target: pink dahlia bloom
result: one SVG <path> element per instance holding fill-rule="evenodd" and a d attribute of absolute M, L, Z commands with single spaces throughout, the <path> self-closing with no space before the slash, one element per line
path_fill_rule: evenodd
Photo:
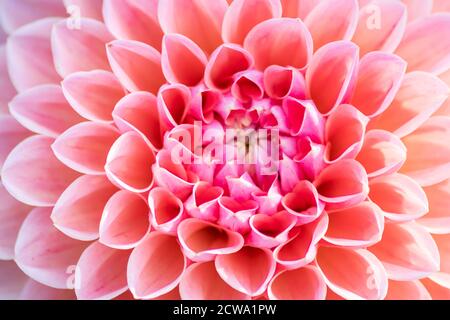
<path fill-rule="evenodd" d="M 450 64 L 450 6 L 448 0 L 103 0 L 1 0 L 0 63 L 0 298 L 45 299 L 438 299 L 450 298 Z"/>

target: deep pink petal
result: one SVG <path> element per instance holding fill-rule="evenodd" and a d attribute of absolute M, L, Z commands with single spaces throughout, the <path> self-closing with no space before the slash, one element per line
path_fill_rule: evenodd
<path fill-rule="evenodd" d="M 151 190 L 149 194 L 149 199 L 148 201 L 150 209 L 152 226 L 159 231 L 170 234 L 176 234 L 178 225 L 185 217 L 183 205 L 183 202 L 171 192 L 164 188 L 158 187 Z"/>
<path fill-rule="evenodd" d="M 298 219 L 293 215 L 286 211 L 280 211 L 271 216 L 263 214 L 257 214 L 251 217 L 249 221 L 251 231 L 246 239 L 246 243 L 259 247 L 266 248 L 272 248 L 286 242 L 289 238 L 289 233 L 296 224 Z"/>

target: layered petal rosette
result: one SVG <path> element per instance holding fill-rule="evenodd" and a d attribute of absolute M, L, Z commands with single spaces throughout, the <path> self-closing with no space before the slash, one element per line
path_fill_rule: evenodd
<path fill-rule="evenodd" d="M 389 0 L 57 0 L 0 0 L 0 172 L 0 299 L 449 299 L 450 295 L 450 9 L 446 0 L 409 1 Z"/>

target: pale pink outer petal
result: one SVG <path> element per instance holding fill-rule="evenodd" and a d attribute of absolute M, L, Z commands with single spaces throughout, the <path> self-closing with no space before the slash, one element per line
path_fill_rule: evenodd
<path fill-rule="evenodd" d="M 51 208 L 37 208 L 30 213 L 23 223 L 19 233 L 15 248 L 15 260 L 19 266 L 28 276 L 41 283 L 48 286 L 59 289 L 73 289 L 74 272 L 78 260 L 81 254 L 88 244 L 68 237 L 55 228 L 50 218 L 51 212 Z"/>
<path fill-rule="evenodd" d="M 433 5 L 433 0 L 402 0 L 403 4 L 404 2 L 407 7 L 408 13 L 408 22 L 422 18 L 427 16 L 431 14 L 432 13 Z"/>
<path fill-rule="evenodd" d="M 117 39 L 134 40 L 146 43 L 160 50 L 163 33 L 158 21 L 157 12 L 158 0 L 103 0 L 103 15 L 106 25 L 109 30 Z"/>
<path fill-rule="evenodd" d="M 216 269 L 221 278 L 229 285 L 235 289 L 249 296 L 257 296 L 263 294 L 266 290 L 269 283 L 275 272 L 276 267 L 276 263 L 270 250 L 255 247 L 245 246 L 239 251 L 231 254 L 218 256 L 215 260 Z"/>
<path fill-rule="evenodd" d="M 362 248 L 370 246 L 380 241 L 381 240 L 384 228 L 384 220 L 382 212 L 376 204 L 366 201 L 353 207 L 336 211 L 328 211 L 329 223 L 327 231 L 323 239 L 332 244 L 343 247 L 351 247 Z"/>
<path fill-rule="evenodd" d="M 9 105 L 10 112 L 23 126 L 36 133 L 56 138 L 66 130 L 80 122 L 84 119 L 75 112 L 65 98 L 59 85 L 40 85 L 27 90 L 20 93 L 12 99 Z"/>
<path fill-rule="evenodd" d="M 408 13 L 405 5 L 399 1 L 383 0 L 374 0 L 364 6 L 360 9 L 359 23 L 352 41 L 360 47 L 362 56 L 369 52 L 378 50 L 390 53 L 396 49 L 402 39 L 407 23 L 407 19 Z"/>
<path fill-rule="evenodd" d="M 398 281 L 390 280 L 388 287 L 388 292 L 385 298 L 387 300 L 431 300 L 431 296 L 424 285 L 418 280 L 410 281 Z"/>
<path fill-rule="evenodd" d="M 129 132 L 120 136 L 112 146 L 108 154 L 105 169 L 108 178 L 115 184 L 126 190 L 138 193 L 149 191 L 153 184 L 153 176 L 151 168 L 155 161 L 155 157 L 153 152 L 140 135 L 134 132 Z"/>
<path fill-rule="evenodd" d="M 63 165 L 52 153 L 51 146 L 55 139 L 42 136 L 33 136 L 25 140 L 16 147 L 9 155 L 5 162 L 1 173 L 2 181 L 6 189 L 16 198 L 22 202 L 35 206 L 53 206 L 65 188 L 77 178 L 79 174 Z"/>
<path fill-rule="evenodd" d="M 115 76 L 110 72 L 99 70 L 74 73 L 64 79 L 61 85 L 65 96 L 67 100 L 76 112 L 88 120 L 102 122 L 111 122 L 112 118 L 111 114 L 117 102 L 125 95 L 125 91 Z"/>
<path fill-rule="evenodd" d="M 260 70 L 264 70 L 267 67 L 274 64 L 282 66 L 291 66 L 297 68 L 303 68 L 309 64 L 312 56 L 313 48 L 312 37 L 308 30 L 302 21 L 290 18 L 278 18 L 264 21 L 254 27 L 248 34 L 244 42 L 244 48 L 252 54 L 255 60 L 255 67 Z"/>
<path fill-rule="evenodd" d="M 370 117 L 374 117 L 387 109 L 394 99 L 402 83 L 407 65 L 405 61 L 395 55 L 381 52 L 372 52 L 367 54 L 361 59 L 354 93 L 350 102 L 364 114 Z"/>
<path fill-rule="evenodd" d="M 75 292 L 79 300 L 109 300 L 118 296 L 128 290 L 126 275 L 127 264 L 131 251 L 118 250 L 107 247 L 98 242 L 94 242 L 84 250 L 76 266 L 76 283 Z"/>
<path fill-rule="evenodd" d="M 83 17 L 95 19 L 102 21 L 103 19 L 102 12 L 103 0 L 63 0 L 63 4 L 64 3 L 69 14 L 74 14 L 74 15 L 78 14 L 78 9 L 80 12 Z"/>
<path fill-rule="evenodd" d="M 16 300 L 20 298 L 20 294 L 27 282 L 29 278 L 20 270 L 14 261 L 0 261 L 0 284 L 1 282 L 0 291 L 0 300 Z"/>
<path fill-rule="evenodd" d="M 114 126 L 107 124 L 91 122 L 84 122 L 70 128 L 56 139 L 52 145 L 52 149 L 56 157 L 67 166 L 81 173 L 87 174 L 98 175 L 104 174 L 104 169 L 108 153 L 116 140 L 120 135 L 118 131 Z"/>
<path fill-rule="evenodd" d="M 222 28 L 222 39 L 226 42 L 241 44 L 243 43 L 247 34 L 253 27 L 259 23 L 272 18 L 281 18 L 282 8 L 279 0 L 236 0 L 231 3 L 225 15 Z"/>
<path fill-rule="evenodd" d="M 47 286 L 35 281 L 32 279 L 28 279 L 25 284 L 18 298 L 20 300 L 41 300 L 39 301 L 46 300 L 75 300 L 76 296 L 74 290 L 66 289 L 57 289 Z"/>
<path fill-rule="evenodd" d="M 66 20 L 61 21 L 54 25 L 51 38 L 51 44 L 55 67 L 60 76 L 65 77 L 72 73 L 80 71 L 88 71 L 96 69 L 110 70 L 104 45 L 113 40 L 113 38 L 106 28 L 103 23 L 93 19 L 81 18 L 80 23 L 80 28 L 72 28 L 68 25 Z"/>
<path fill-rule="evenodd" d="M 0 8 L 0 19 L 3 29 L 10 34 L 22 26 L 37 20 L 48 17 L 64 17 L 66 12 L 62 1 L 58 0 L 41 0 L 38 6 L 37 6 L 34 0 L 2 0 Z"/>
<path fill-rule="evenodd" d="M 441 259 L 440 262 L 440 268 L 438 273 L 433 274 L 428 277 L 438 284 L 447 288 L 450 289 L 450 234 L 439 234 L 441 235 L 433 234 L 433 238 L 436 243 L 439 250 L 439 254 Z"/>
<path fill-rule="evenodd" d="M 203 263 L 195 263 L 189 266 L 182 277 L 180 284 L 180 294 L 182 299 L 187 300 L 250 300 L 250 297 L 234 289 L 224 282 L 217 272 L 213 262 L 207 262 Z"/>
<path fill-rule="evenodd" d="M 408 70 L 412 71 L 416 70 L 430 72 L 435 74 L 439 74 L 447 71 L 450 67 L 450 39 L 445 32 L 450 29 L 450 13 L 438 13 L 422 19 L 415 21 L 408 25 L 403 39 L 396 51 L 397 54 L 408 62 Z M 425 56 L 416 54 L 420 52 L 425 50 L 431 53 Z M 440 30 L 444 31 L 444 37 L 440 31 Z"/>
<path fill-rule="evenodd" d="M 280 0 L 283 7 L 283 17 L 285 17 L 305 19 L 308 15 L 314 8 L 314 7 L 318 5 L 321 0 Z"/>
<path fill-rule="evenodd" d="M 433 0 L 433 12 L 450 12 L 450 3 L 445 0 Z"/>
<path fill-rule="evenodd" d="M 230 254 L 238 251 L 244 246 L 244 239 L 240 234 L 224 228 L 215 224 L 197 219 L 191 218 L 183 221 L 178 228 L 178 238 L 184 253 L 190 259 L 194 261 L 207 261 L 214 260 L 217 255 L 226 254 Z"/>
<path fill-rule="evenodd" d="M 118 249 L 130 249 L 135 247 L 143 241 L 145 237 L 150 231 L 149 209 L 144 197 L 140 195 L 125 190 L 121 190 L 114 194 L 108 201 L 104 207 L 100 222 L 99 230 L 100 242 L 110 247 Z"/>
<path fill-rule="evenodd" d="M 55 227 L 70 237 L 82 241 L 91 241 L 96 240 L 99 236 L 99 227 L 104 207 L 109 199 L 118 189 L 104 176 L 90 176 L 86 175 L 80 177 L 69 186 L 62 194 L 55 205 L 51 217 Z"/>
<path fill-rule="evenodd" d="M 359 48 L 354 44 L 348 41 L 336 41 L 328 44 L 316 51 L 306 72 L 306 78 L 308 97 L 313 100 L 317 108 L 322 114 L 327 115 L 336 107 L 346 101 L 353 90 L 355 84 L 358 67 L 358 62 Z"/>
<path fill-rule="evenodd" d="M 305 20 L 305 24 L 311 33 L 314 43 L 314 49 L 317 50 L 324 45 L 330 42 L 341 40 L 350 40 L 355 32 L 358 22 L 359 5 L 357 0 L 335 0 L 333 1 L 320 1 L 308 15 Z"/>
<path fill-rule="evenodd" d="M 435 242 L 429 233 L 421 226 L 414 222 L 397 224 L 386 224 L 385 227 L 382 240 L 368 249 L 384 264 L 390 280 L 409 281 L 423 278 L 439 270 L 440 262 L 440 258 L 438 248 Z"/>
<path fill-rule="evenodd" d="M 11 82 L 8 72 L 6 46 L 3 42 L 0 46 L 0 86 L 2 89 L 0 93 L 0 114 L 8 114 L 8 104 L 11 99 L 15 96 L 16 90 Z"/>
<path fill-rule="evenodd" d="M 448 98 L 441 107 L 435 114 L 436 115 L 443 115 L 450 116 L 450 98 Z M 450 68 L 448 71 L 440 75 L 440 79 L 444 81 L 450 89 Z"/>
<path fill-rule="evenodd" d="M 354 299 L 381 300 L 386 296 L 388 288 L 388 280 L 386 272 L 382 265 L 375 255 L 364 249 L 359 249 L 355 250 L 336 247 L 319 247 L 316 259 L 319 269 L 324 277 L 328 287 L 346 299 Z"/>
<path fill-rule="evenodd" d="M 14 199 L 6 190 L 0 181 L 0 260 L 12 260 L 14 257 L 14 248 L 20 228 L 23 222 L 32 208 Z"/>
<path fill-rule="evenodd" d="M 221 31 L 223 18 L 228 7 L 227 0 L 208 1 L 210 0 L 168 0 L 166 1 L 159 1 L 158 10 L 158 17 L 162 28 L 165 33 L 177 33 L 186 36 L 198 44 L 204 50 L 208 53 L 210 53 L 221 44 Z"/>
<path fill-rule="evenodd" d="M 441 234 L 445 234 L 450 233 L 450 215 L 448 211 L 448 199 L 450 199 L 450 178 L 440 183 L 424 188 L 424 190 L 427 196 L 429 204 L 429 212 L 424 216 L 417 221 L 417 222 L 423 226 L 431 233 Z"/>
<path fill-rule="evenodd" d="M 130 92 L 141 91 L 148 91 L 154 94 L 157 93 L 161 85 L 165 83 L 165 79 L 161 67 L 161 55 L 156 49 L 146 44 L 140 42 L 128 40 L 115 40 L 107 44 L 107 54 L 109 62 L 114 73 L 125 88 Z"/>
<path fill-rule="evenodd" d="M 413 133 L 402 139 L 408 151 L 408 158 L 400 172 L 407 174 L 423 186 L 429 186 L 444 181 L 450 177 L 450 145 L 447 143 L 450 136 L 450 117 L 437 116 L 429 119 L 418 129 Z"/>
<path fill-rule="evenodd" d="M 394 174 L 378 177 L 370 180 L 369 185 L 370 189 L 369 198 L 383 210 L 383 215 L 388 219 L 395 222 L 402 222 L 415 220 L 427 214 L 429 210 L 427 196 L 422 188 L 412 179 L 405 175 L 394 173 Z"/>
<path fill-rule="evenodd" d="M 168 293 L 178 286 L 187 266 L 187 259 L 183 254 L 176 238 L 159 232 L 152 232 L 147 239 L 134 249 L 129 259 L 127 271 L 127 279 L 130 290 L 135 298 L 140 299 L 153 299 Z"/>
<path fill-rule="evenodd" d="M 403 137 L 413 132 L 425 122 L 433 114 L 438 110 L 449 96 L 450 90 L 446 84 L 436 76 L 425 72 L 417 71 L 406 74 L 400 87 L 392 103 L 387 110 L 373 120 L 369 127 L 383 129 L 392 132 L 398 136 Z"/>
<path fill-rule="evenodd" d="M 0 170 L 2 169 L 3 165 L 9 154 L 18 144 L 26 138 L 32 135 L 32 133 L 26 129 L 13 117 L 9 115 L 0 115 L 0 142 L 1 140 L 0 149 Z"/>
<path fill-rule="evenodd" d="M 327 292 L 327 287 L 325 281 L 316 266 L 309 265 L 302 268 L 293 270 L 285 270 L 280 272 L 274 277 L 272 279 L 269 285 L 268 292 L 269 299 L 274 300 L 324 300 Z"/>
<path fill-rule="evenodd" d="M 382 130 L 369 130 L 364 137 L 364 142 L 361 150 L 355 159 L 364 166 L 368 174 L 369 179 L 379 176 L 393 173 L 399 170 L 406 160 L 407 154 L 407 150 L 405 146 L 399 138 L 390 132 Z"/>
<path fill-rule="evenodd" d="M 53 18 L 42 19 L 22 27 L 15 32 L 8 39 L 6 47 L 7 64 L 11 81 L 16 89 L 20 92 L 38 85 L 51 83 L 54 84 L 58 83 L 61 79 L 53 66 L 53 58 L 51 46 L 51 38 L 52 26 L 60 20 Z"/>

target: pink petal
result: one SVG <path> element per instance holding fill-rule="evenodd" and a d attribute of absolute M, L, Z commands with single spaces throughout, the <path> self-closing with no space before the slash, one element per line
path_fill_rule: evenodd
<path fill-rule="evenodd" d="M 280 99 L 284 99 L 290 96 L 299 99 L 305 99 L 306 95 L 305 91 L 306 89 L 306 85 L 305 80 L 303 76 L 298 70 L 291 68 L 287 68 L 274 65 L 268 67 L 264 72 L 264 85 L 266 92 L 271 98 Z"/>
<path fill-rule="evenodd" d="M 312 141 L 319 143 L 323 141 L 324 124 L 324 120 L 311 101 L 302 101 L 289 97 L 283 100 L 283 109 L 288 119 L 288 124 L 292 135 L 311 138 Z"/>
<path fill-rule="evenodd" d="M 432 236 L 437 245 L 439 251 L 440 261 L 440 268 L 438 273 L 433 274 L 429 276 L 430 279 L 439 284 L 446 287 L 446 288 L 450 288 L 450 234 L 440 234 L 438 235 L 436 234 Z"/>
<path fill-rule="evenodd" d="M 397 54 L 408 62 L 408 70 L 412 71 L 416 70 L 430 72 L 437 74 L 447 71 L 450 67 L 450 39 L 445 32 L 450 29 L 450 13 L 439 13 L 413 22 L 408 25 L 403 39 L 396 51 Z M 425 57 L 416 53 L 429 50 L 430 54 Z M 444 30 L 444 34 L 441 33 L 440 30 Z"/>
<path fill-rule="evenodd" d="M 314 102 L 318 109 L 322 114 L 327 115 L 336 107 L 345 101 L 348 95 L 352 92 L 357 74 L 359 48 L 351 42 L 345 41 L 338 41 L 326 45 L 321 48 L 314 54 L 309 67 L 306 73 L 306 79 L 308 95 Z"/>
<path fill-rule="evenodd" d="M 246 243 L 259 247 L 266 248 L 272 248 L 281 244 L 287 241 L 289 237 L 289 233 L 296 224 L 298 219 L 293 215 L 286 211 L 281 211 L 271 216 L 263 214 L 257 214 L 251 217 L 249 221 L 251 231 L 246 239 Z"/>
<path fill-rule="evenodd" d="M 163 33 L 158 22 L 157 12 L 158 0 L 104 0 L 103 5 L 103 15 L 106 25 L 109 30 L 117 39 L 134 40 L 146 43 L 160 50 Z"/>
<path fill-rule="evenodd" d="M 85 175 L 74 181 L 62 194 L 55 205 L 51 216 L 54 226 L 70 237 L 76 239 L 83 241 L 91 241 L 96 240 L 99 236 L 99 227 L 104 207 L 109 199 L 118 190 L 115 186 L 111 184 L 105 176 L 89 176 Z"/>
<path fill-rule="evenodd" d="M 0 183 L 0 255 L 0 260 L 12 260 L 14 257 L 14 248 L 21 225 L 32 208 L 14 199 L 6 190 L 1 182 Z"/>
<path fill-rule="evenodd" d="M 394 55 L 379 52 L 369 53 L 361 59 L 359 68 L 358 77 L 354 94 L 351 100 L 351 104 L 358 108 L 361 112 L 370 117 L 373 117 L 385 111 L 393 101 L 401 85 L 406 69 L 406 62 Z"/>
<path fill-rule="evenodd" d="M 350 105 L 342 105 L 333 110 L 326 122 L 325 133 L 325 140 L 327 144 L 325 152 L 325 163 L 334 163 L 343 159 L 352 159 L 358 154 L 362 147 L 367 124 L 370 120 L 354 107 Z"/>
<path fill-rule="evenodd" d="M 370 188 L 369 198 L 380 207 L 383 211 L 384 216 L 390 220 L 397 222 L 403 222 L 417 219 L 425 215 L 428 211 L 428 202 L 427 197 L 424 191 L 413 179 L 401 174 L 393 174 L 391 175 L 383 176 L 372 179 L 369 184 Z"/>
<path fill-rule="evenodd" d="M 376 118 L 371 126 L 393 132 L 399 137 L 403 137 L 413 132 L 425 122 L 432 114 L 436 112 L 449 96 L 450 91 L 446 84 L 437 77 L 429 73 L 421 72 L 411 72 L 406 75 L 401 86 L 392 103 L 386 111 Z"/>
<path fill-rule="evenodd" d="M 211 89 L 215 89 L 224 91 L 230 88 L 234 81 L 234 75 L 240 72 L 250 69 L 254 63 L 252 55 L 248 52 L 237 45 L 231 44 L 224 44 L 217 48 L 211 55 L 205 71 L 205 84 Z"/>
<path fill-rule="evenodd" d="M 37 21 L 27 25 L 17 30 L 14 34 L 9 37 L 6 48 L 7 63 L 11 81 L 16 89 L 20 92 L 38 85 L 53 83 L 52 84 L 58 83 L 60 79 L 53 66 L 53 57 L 51 47 L 51 32 L 53 25 L 59 20 L 52 18 Z"/>
<path fill-rule="evenodd" d="M 359 9 L 357 0 L 336 0 L 334 1 L 322 1 L 310 12 L 305 20 L 305 24 L 311 33 L 314 43 L 315 51 L 330 42 L 341 40 L 351 40 L 357 26 Z"/>
<path fill-rule="evenodd" d="M 368 249 L 374 253 L 383 264 L 388 274 L 390 280 L 408 281 L 423 278 L 439 270 L 439 263 L 440 261 L 438 248 L 435 242 L 429 233 L 421 226 L 413 222 L 398 224 L 385 224 L 385 228 L 382 240 Z"/>
<path fill-rule="evenodd" d="M 148 203 L 150 208 L 152 226 L 157 230 L 165 233 L 176 234 L 178 225 L 184 217 L 184 210 L 182 201 L 167 189 L 158 187 L 150 191 Z"/>
<path fill-rule="evenodd" d="M 388 287 L 388 281 L 387 276 L 382 264 L 373 254 L 366 250 L 362 249 L 353 250 L 335 247 L 320 247 L 318 251 L 316 260 L 319 268 L 325 279 L 325 281 L 330 289 L 347 299 L 354 299 L 381 300 L 386 296 Z"/>
<path fill-rule="evenodd" d="M 105 246 L 98 242 L 94 242 L 85 250 L 78 261 L 76 275 L 77 285 L 75 289 L 78 300 L 108 300 L 116 297 L 125 292 L 128 288 L 126 276 L 127 265 L 130 254 L 130 251 L 116 250 Z"/>
<path fill-rule="evenodd" d="M 327 288 L 322 276 L 316 267 L 310 265 L 300 269 L 292 270 L 286 270 L 282 271 L 275 276 L 270 283 L 268 290 L 268 295 L 271 300 L 324 300 L 326 296 Z"/>
<path fill-rule="evenodd" d="M 127 90 L 132 92 L 139 91 L 148 91 L 154 94 L 157 93 L 161 85 L 165 83 L 164 76 L 161 69 L 161 55 L 157 50 L 150 46 L 140 42 L 128 40 L 115 40 L 107 45 L 107 51 L 109 62 L 114 73 L 122 84 Z"/>
<path fill-rule="evenodd" d="M 297 217 L 297 224 L 306 224 L 311 222 L 318 218 L 322 214 L 324 207 L 324 203 L 319 200 L 319 195 L 316 189 L 313 184 L 306 180 L 301 180 L 295 187 L 292 192 L 285 195 L 282 201 L 283 207 L 291 214 Z"/>
<path fill-rule="evenodd" d="M 59 289 L 73 289 L 73 273 L 78 260 L 81 254 L 88 244 L 75 240 L 68 237 L 55 228 L 50 218 L 51 212 L 51 208 L 37 208 L 32 211 L 25 220 L 20 230 L 15 248 L 15 260 L 23 272 L 24 272 L 33 279 L 45 285 Z"/>
<path fill-rule="evenodd" d="M 450 98 L 448 98 L 444 103 L 438 110 L 435 114 L 436 115 L 441 115 L 450 116 Z M 440 75 L 440 79 L 444 81 L 447 85 L 449 88 L 450 86 L 450 68 L 448 71 Z"/>
<path fill-rule="evenodd" d="M 80 71 L 88 71 L 96 69 L 110 70 L 105 49 L 105 44 L 111 41 L 113 38 L 106 28 L 101 22 L 91 19 L 81 18 L 80 22 L 81 26 L 79 29 L 69 27 L 67 21 L 58 22 L 53 29 L 51 38 L 53 55 L 54 59 L 55 67 L 59 75 L 65 77 L 72 73 Z"/>
<path fill-rule="evenodd" d="M 42 136 L 34 136 L 25 140 L 21 143 L 10 153 L 3 166 L 1 174 L 3 184 L 8 191 L 17 199 L 27 204 L 35 206 L 51 206 L 55 204 L 60 195 L 71 182 L 74 181 L 79 174 L 63 165 L 53 154 L 51 147 L 54 139 Z"/>
<path fill-rule="evenodd" d="M 228 7 L 228 3 L 224 0 L 211 1 L 207 0 L 194 1 L 188 0 L 169 0 L 165 1 L 159 1 L 158 12 L 158 17 L 162 28 L 165 33 L 177 33 L 185 36 L 189 38 L 199 45 L 206 52 L 210 53 L 221 44 L 221 31 L 223 18 Z"/>
<path fill-rule="evenodd" d="M 132 131 L 137 132 L 148 144 L 155 151 L 161 148 L 163 143 L 162 133 L 160 127 L 160 119 L 157 108 L 157 102 L 156 98 L 153 94 L 146 92 L 136 92 L 128 95 L 118 102 L 114 109 L 112 115 L 116 125 L 122 133 Z"/>
<path fill-rule="evenodd" d="M 16 90 L 11 82 L 10 77 L 8 71 L 6 45 L 2 44 L 0 47 L 0 86 L 2 89 L 0 93 L 0 114 L 8 114 L 8 104 L 11 99 L 16 95 Z"/>
<path fill-rule="evenodd" d="M 253 100 L 256 101 L 261 100 L 264 96 L 264 91 L 263 76 L 261 72 L 255 71 L 248 71 L 236 76 L 236 79 L 231 89 L 233 96 L 240 101 L 244 103 L 249 102 Z"/>
<path fill-rule="evenodd" d="M 104 174 L 104 168 L 109 150 L 119 135 L 118 131 L 111 125 L 91 122 L 84 122 L 72 127 L 57 138 L 52 147 L 53 152 L 58 159 L 67 166 L 79 172 L 86 174 Z"/>
<path fill-rule="evenodd" d="M 403 36 L 407 22 L 408 11 L 405 5 L 399 1 L 381 0 L 373 0 L 360 9 L 359 22 L 354 36 L 352 41 L 360 47 L 361 51 L 361 56 L 373 51 L 381 51 L 391 53 L 397 48 Z"/>
<path fill-rule="evenodd" d="M 52 301 L 59 300 L 75 300 L 76 298 L 75 292 L 73 290 L 57 289 L 46 286 L 42 284 L 31 279 L 29 279 L 25 284 L 20 294 L 19 299 L 22 300 L 54 300 Z"/>
<path fill-rule="evenodd" d="M 448 200 L 450 196 L 450 178 L 440 183 L 424 188 L 425 193 L 426 193 L 429 205 L 429 212 L 423 217 L 418 220 L 418 223 L 425 227 L 430 233 L 445 234 L 450 232 L 450 216 L 448 210 Z"/>
<path fill-rule="evenodd" d="M 246 233 L 250 230 L 249 221 L 250 217 L 255 214 L 258 208 L 257 202 L 253 200 L 239 201 L 234 198 L 230 197 L 223 197 L 219 199 L 220 210 L 220 214 L 218 222 L 219 224 L 242 234 Z"/>
<path fill-rule="evenodd" d="M 410 22 L 427 16 L 431 14 L 432 12 L 433 4 L 433 0 L 402 0 L 403 4 L 404 2 L 407 7 L 408 13 L 408 22 Z"/>
<path fill-rule="evenodd" d="M 257 69 L 262 70 L 269 66 L 274 64 L 282 66 L 291 66 L 297 68 L 302 68 L 308 65 L 312 55 L 313 47 L 312 39 L 308 30 L 301 20 L 286 18 L 275 18 L 263 22 L 257 25 L 250 31 L 245 39 L 244 48 L 252 54 L 255 60 L 255 65 Z"/>
<path fill-rule="evenodd" d="M 450 11 L 450 3 L 445 0 L 433 0 L 433 12 L 446 12 Z"/>
<path fill-rule="evenodd" d="M 361 150 L 356 158 L 356 160 L 364 166 L 369 178 L 371 178 L 396 172 L 399 170 L 406 160 L 406 156 L 407 150 L 405 146 L 399 138 L 388 131 L 380 130 L 372 130 L 367 132 L 364 138 L 364 142 Z"/>
<path fill-rule="evenodd" d="M 66 130 L 75 125 L 83 120 L 72 108 L 67 101 L 64 96 L 60 86 L 56 85 L 43 85 L 26 90 L 19 94 L 10 102 L 9 106 L 11 114 L 25 127 L 34 132 L 53 137 L 57 137 Z"/>
<path fill-rule="evenodd" d="M 222 37 L 225 42 L 230 42 L 239 44 L 243 44 L 246 36 L 251 29 L 259 23 L 272 18 L 280 18 L 282 9 L 280 2 L 275 0 L 236 0 L 231 3 L 225 15 L 222 28 Z"/>
<path fill-rule="evenodd" d="M 263 294 L 275 272 L 276 264 L 270 250 L 246 246 L 239 251 L 231 254 L 218 256 L 215 261 L 216 270 L 222 279 L 233 288 L 249 296 L 257 296 Z"/>
<path fill-rule="evenodd" d="M 1 170 L 5 161 L 12 150 L 22 141 L 33 134 L 23 127 L 17 122 L 15 118 L 9 115 L 0 115 L 0 142 L 1 140 L 0 149 L 0 170 Z"/>
<path fill-rule="evenodd" d="M 388 292 L 385 298 L 387 300 L 431 300 L 431 297 L 424 285 L 420 281 L 416 280 L 412 281 L 398 281 L 390 280 L 388 287 Z"/>
<path fill-rule="evenodd" d="M 124 90 L 121 85 L 112 73 L 106 71 L 96 70 L 95 71 L 74 73 L 64 79 L 62 86 L 66 99 L 74 109 L 82 116 L 87 119 L 92 121 L 107 122 L 113 121 L 111 114 L 116 104 L 125 94 Z"/>
<path fill-rule="evenodd" d="M 448 288 L 439 284 L 428 278 L 426 278 L 421 280 L 421 282 L 425 287 L 431 296 L 434 300 L 450 300 L 450 288 Z"/>
<path fill-rule="evenodd" d="M 102 9 L 103 4 L 103 0 L 63 0 L 64 3 L 68 11 L 72 11 L 70 9 L 75 10 L 72 8 L 79 8 L 81 12 L 83 17 L 95 19 L 101 21 L 103 20 Z"/>
<path fill-rule="evenodd" d="M 189 111 L 189 106 L 191 99 L 191 94 L 189 88 L 183 85 L 177 84 L 171 85 L 166 85 L 161 88 L 158 94 L 158 108 L 161 118 L 163 122 L 168 128 L 172 128 L 180 124 L 182 124 Z"/>
<path fill-rule="evenodd" d="M 200 181 L 196 183 L 193 189 L 192 194 L 184 203 L 185 208 L 190 216 L 196 218 L 213 222 L 217 221 L 219 214 L 219 208 L 218 201 L 222 196 L 224 194 L 224 190 L 220 187 L 216 187 L 206 182 Z"/>
<path fill-rule="evenodd" d="M 335 211 L 329 212 L 329 224 L 327 232 L 324 237 L 324 240 L 335 245 L 345 247 L 355 247 L 362 248 L 370 246 L 380 241 L 383 233 L 384 225 L 384 220 L 382 212 L 378 206 L 373 203 L 367 201 L 353 207 Z"/>
<path fill-rule="evenodd" d="M 229 254 L 239 251 L 243 246 L 244 240 L 240 234 L 224 228 L 218 225 L 197 219 L 192 218 L 183 221 L 179 226 L 178 231 L 178 238 L 185 254 L 188 258 L 194 261 L 205 261 L 214 260 L 216 255 Z"/>
<path fill-rule="evenodd" d="M 321 0 L 280 0 L 283 8 L 283 16 L 287 17 L 305 19 L 310 12 L 319 4 Z"/>
<path fill-rule="evenodd" d="M 195 263 L 188 267 L 181 280 L 180 285 L 180 294 L 182 299 L 187 300 L 249 300 L 250 297 L 234 289 L 224 282 L 217 272 L 213 262 L 208 262 L 204 263 Z"/>
<path fill-rule="evenodd" d="M 134 132 L 128 132 L 119 137 L 111 148 L 108 155 L 105 170 L 107 175 L 112 182 L 129 191 L 140 193 L 150 190 L 153 183 L 153 176 L 151 168 L 155 161 L 155 157 L 153 152 L 141 137 L 141 136 Z"/>
<path fill-rule="evenodd" d="M 142 299 L 151 299 L 156 298 L 171 291 L 178 285 L 187 265 L 187 261 L 182 252 L 176 238 L 159 232 L 152 232 L 146 240 L 133 250 L 128 265 L 127 277 L 130 290 L 135 298 Z"/>
<path fill-rule="evenodd" d="M 99 230 L 100 242 L 110 247 L 118 249 L 128 249 L 133 248 L 139 244 L 150 230 L 149 208 L 145 200 L 142 196 L 125 190 L 121 190 L 113 195 L 108 201 L 104 207 L 100 222 Z"/>
<path fill-rule="evenodd" d="M 430 118 L 420 128 L 410 135 L 404 138 L 403 141 L 408 151 L 408 157 L 406 162 L 401 171 L 411 177 L 423 186 L 429 186 L 444 181 L 450 177 L 450 146 L 447 142 L 450 134 L 450 118 L 438 116 Z"/>
<path fill-rule="evenodd" d="M 368 178 L 363 166 L 358 162 L 354 160 L 343 160 L 325 168 L 319 175 L 314 184 L 316 187 L 319 194 L 319 199 L 327 203 L 327 204 L 341 207 L 354 205 L 363 201 L 369 193 Z"/>
<path fill-rule="evenodd" d="M 61 0 L 42 0 L 38 7 L 33 0 L 2 0 L 1 15 L 2 27 L 6 32 L 10 34 L 19 28 L 34 21 L 48 17 L 64 17 L 66 12 Z"/>
<path fill-rule="evenodd" d="M 0 261 L 0 280 L 1 284 L 0 291 L 0 300 L 15 300 L 19 299 L 21 292 L 26 284 L 29 278 L 21 271 L 14 261 Z"/>
<path fill-rule="evenodd" d="M 288 269 L 297 269 L 307 265 L 314 260 L 317 252 L 317 245 L 326 233 L 328 226 L 328 215 L 325 213 L 313 222 L 302 226 L 297 232 L 297 234 L 287 241 L 276 248 L 273 253 L 275 260 L 284 267 Z"/>
<path fill-rule="evenodd" d="M 167 80 L 171 83 L 180 83 L 189 86 L 194 86 L 200 83 L 203 78 L 206 65 L 208 61 L 206 55 L 196 43 L 184 36 L 177 34 L 164 35 L 163 42 L 163 47 L 161 61 L 163 72 Z"/>

